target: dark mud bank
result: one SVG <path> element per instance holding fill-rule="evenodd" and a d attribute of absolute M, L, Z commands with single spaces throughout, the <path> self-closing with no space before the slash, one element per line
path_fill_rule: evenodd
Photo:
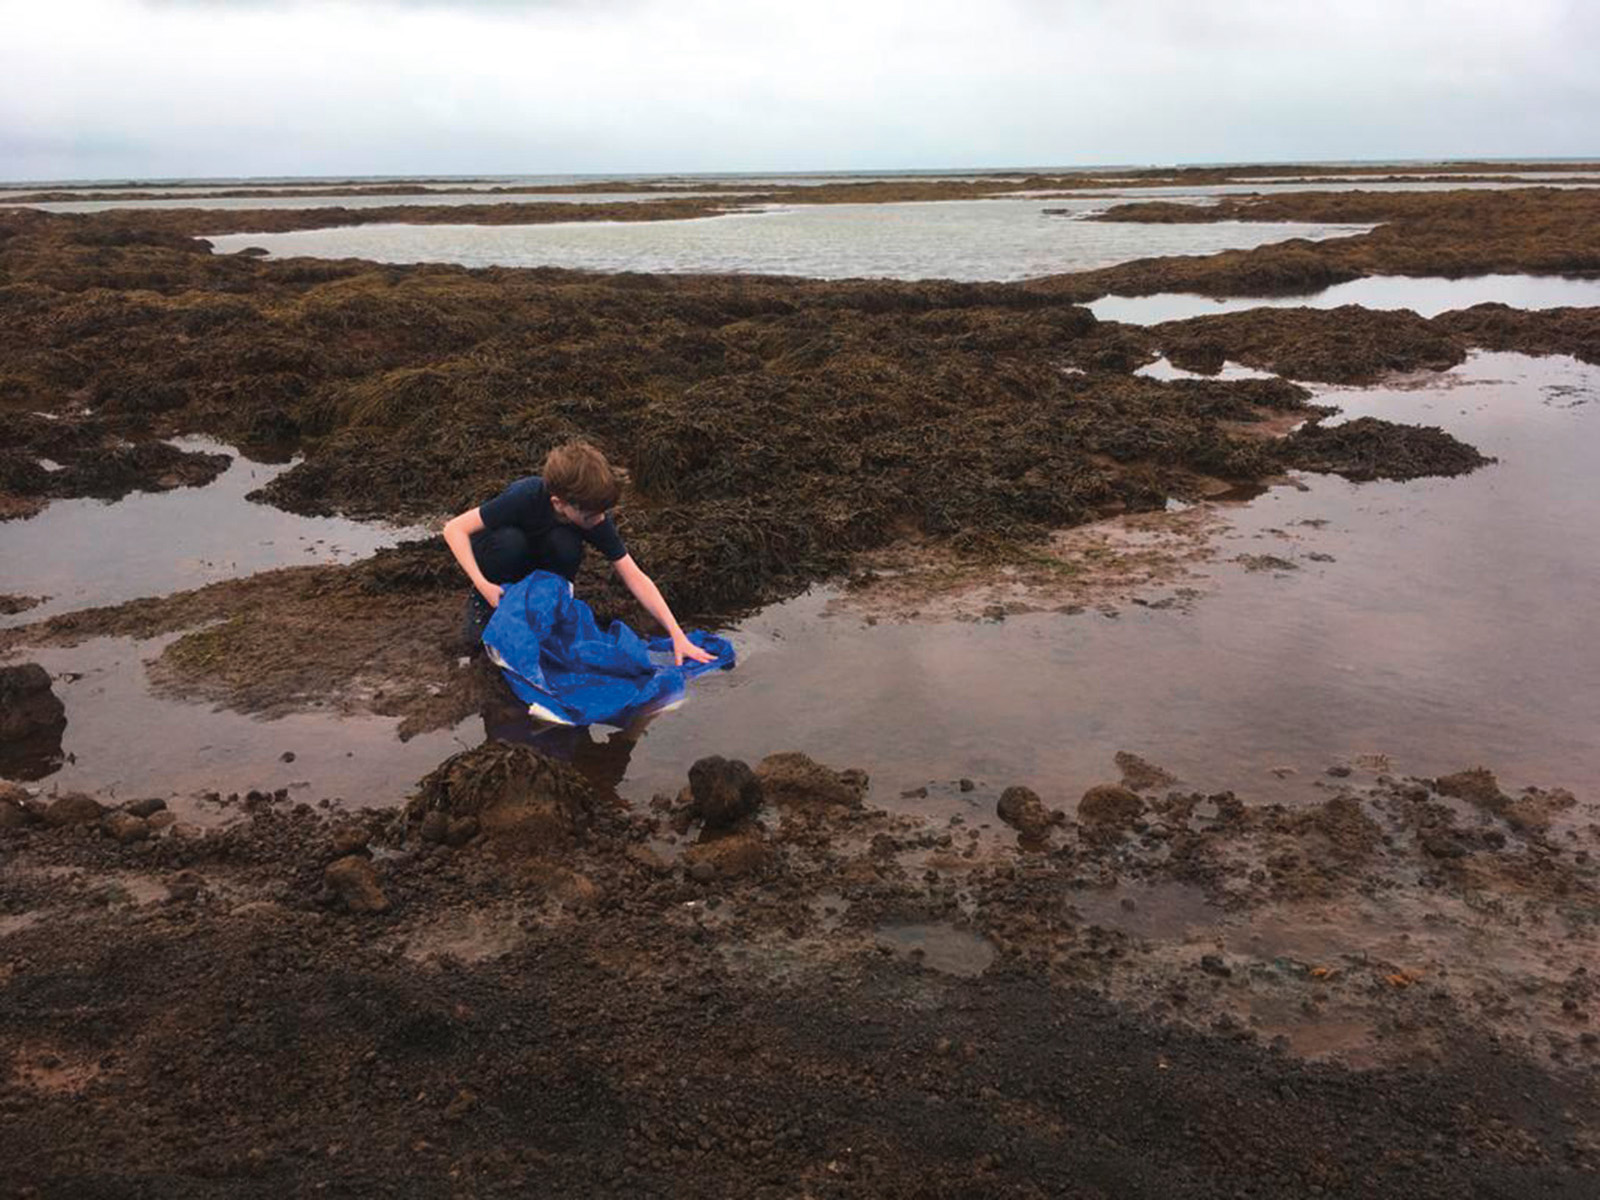
<path fill-rule="evenodd" d="M 1595 901 L 1594 833 L 1572 822 L 1572 797 L 1534 788 L 1509 796 L 1487 771 L 1345 789 L 1305 812 L 1162 789 L 1160 769 L 1125 755 L 1123 783 L 1094 788 L 1071 811 L 1023 821 L 1023 839 L 885 813 L 862 804 L 860 780 L 796 755 L 697 766 L 682 794 L 635 814 L 602 803 L 570 768 L 517 747 L 487 746 L 445 763 L 404 811 L 327 818 L 274 794 L 239 799 L 245 819 L 210 833 L 174 822 L 156 797 L 110 808 L 91 797 L 0 797 L 0 1120 L 9 1182 L 47 1194 L 154 1188 L 166 1195 L 272 1195 L 312 1187 L 414 1194 L 790 1195 L 973 1194 L 1456 1196 L 1489 1186 L 1509 1195 L 1587 1196 L 1597 1167 L 1589 1017 L 1598 996 L 1582 968 L 1511 1003 L 1465 978 L 1368 953 L 1294 960 L 1294 951 L 1162 946 L 1088 910 L 1136 913 L 1156 886 L 1193 888 L 1209 911 L 1273 913 L 1306 902 L 1324 912 L 1397 887 L 1419 898 L 1499 897 L 1487 933 L 1510 941 Z M 1386 1066 L 1359 1072 L 1289 1054 L 1247 1010 L 1255 999 L 1295 1008 L 1311 1026 L 1355 1010 L 1378 1029 Z M 942 969 L 937 955 L 896 954 L 878 930 L 955 928 L 993 948 L 977 975 Z M 746 803 L 719 805 L 717 790 L 737 772 Z M 1592 957 L 1592 929 L 1557 955 Z"/>

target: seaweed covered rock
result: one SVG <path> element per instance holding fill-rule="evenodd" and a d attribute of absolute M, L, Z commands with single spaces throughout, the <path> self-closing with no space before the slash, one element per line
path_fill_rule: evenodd
<path fill-rule="evenodd" d="M 1310 471 L 1335 473 L 1354 481 L 1382 479 L 1405 480 L 1428 476 L 1451 476 L 1465 474 L 1494 461 L 1438 427 L 1404 425 L 1369 417 L 1363 417 L 1330 427 L 1316 421 L 1307 424 L 1280 443 L 1279 453 L 1285 465 Z"/>
<path fill-rule="evenodd" d="M 1506 799 L 1493 772 L 1483 767 L 1476 767 L 1435 779 L 1434 789 L 1442 795 L 1464 800 L 1486 809 L 1493 809 L 1503 804 Z"/>
<path fill-rule="evenodd" d="M 754 771 L 768 801 L 778 805 L 801 806 L 831 806 L 855 809 L 862 806 L 869 782 L 866 773 L 857 769 L 833 770 L 798 752 L 785 752 L 766 756 Z"/>
<path fill-rule="evenodd" d="M 151 836 L 149 821 L 126 811 L 108 813 L 102 822 L 102 831 L 109 837 L 123 844 L 129 844 L 145 840 Z"/>
<path fill-rule="evenodd" d="M 451 757 L 423 779 L 405 811 L 405 823 L 422 831 L 425 821 L 437 826 L 436 812 L 445 816 L 445 829 L 464 818 L 474 818 L 486 840 L 501 847 L 535 853 L 563 849 L 588 827 L 594 815 L 595 799 L 588 781 L 572 766 L 539 754 L 524 745 L 490 742 Z"/>
<path fill-rule="evenodd" d="M 1353 304 L 1331 309 L 1261 307 L 1158 324 L 1150 330 L 1173 363 L 1182 365 L 1216 363 L 1225 358 L 1290 378 L 1333 383 L 1369 383 L 1393 371 L 1444 370 L 1463 361 L 1466 353 L 1458 341 L 1412 312 L 1371 310 Z"/>
<path fill-rule="evenodd" d="M 83 793 L 70 792 L 61 795 L 50 803 L 43 816 L 44 822 L 54 828 L 99 823 L 107 811 L 98 801 Z"/>
<path fill-rule="evenodd" d="M 1148 791 L 1166 787 L 1177 782 L 1176 776 L 1130 751 L 1117 751 L 1114 761 L 1121 772 L 1123 785 L 1133 791 Z"/>
<path fill-rule="evenodd" d="M 997 802 L 997 813 L 1001 820 L 1016 830 L 1023 837 L 1031 839 L 1042 839 L 1056 822 L 1055 817 L 1035 792 L 1024 786 L 1011 786 L 1003 791 Z"/>
<path fill-rule="evenodd" d="M 390 903 L 380 886 L 375 868 L 368 859 L 357 855 L 352 855 L 335 860 L 324 869 L 324 884 L 344 905 L 350 912 L 364 915 L 379 914 L 388 910 Z"/>
<path fill-rule="evenodd" d="M 769 862 L 770 849 L 758 826 L 751 822 L 732 831 L 705 838 L 686 849 L 682 856 L 686 874 L 700 882 L 736 878 L 757 872 Z"/>
<path fill-rule="evenodd" d="M 1486 768 L 1477 767 L 1438 778 L 1434 783 L 1434 790 L 1443 795 L 1464 800 L 1485 811 L 1499 817 L 1515 830 L 1524 833 L 1544 833 L 1556 815 L 1575 806 L 1576 798 L 1562 787 L 1547 790 L 1531 787 L 1514 797 L 1506 794 L 1501 788 L 1496 776 Z"/>
<path fill-rule="evenodd" d="M 1128 828 L 1141 816 L 1145 804 L 1138 795 L 1127 788 L 1115 785 L 1098 785 L 1087 790 L 1079 801 L 1078 814 L 1080 822 L 1101 830 Z"/>
<path fill-rule="evenodd" d="M 1600 307 L 1569 307 L 1535 310 L 1519 309 L 1498 303 L 1483 303 L 1467 309 L 1447 312 L 1433 318 L 1433 325 L 1450 333 L 1466 344 L 1502 351 L 1514 351 L 1526 354 L 1569 354 L 1587 363 L 1600 364 Z"/>
<path fill-rule="evenodd" d="M 755 815 L 763 801 L 762 784 L 747 764 L 739 760 L 728 760 L 718 756 L 709 756 L 696 761 L 689 769 L 690 814 L 710 827 L 730 827 Z"/>
<path fill-rule="evenodd" d="M 23 742 L 56 732 L 66 724 L 64 705 L 53 693 L 51 677 L 43 667 L 36 663 L 25 663 L 19 665 L 0 667 L 0 743 Z"/>
<path fill-rule="evenodd" d="M 13 784 L 0 783 L 0 832 L 24 827 L 31 822 L 32 817 L 26 805 L 27 793 L 21 788 Z"/>

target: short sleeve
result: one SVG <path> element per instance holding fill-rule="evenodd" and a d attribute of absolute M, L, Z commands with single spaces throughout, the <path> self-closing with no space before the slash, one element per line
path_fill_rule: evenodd
<path fill-rule="evenodd" d="M 591 528 L 581 531 L 584 540 L 601 552 L 608 561 L 615 562 L 626 556 L 627 550 L 612 517 L 608 514 L 604 519 Z"/>
<path fill-rule="evenodd" d="M 486 529 L 495 529 L 513 525 L 525 525 L 537 494 L 542 487 L 542 481 L 537 477 L 526 477 L 513 483 L 493 499 L 480 506 L 479 513 Z"/>

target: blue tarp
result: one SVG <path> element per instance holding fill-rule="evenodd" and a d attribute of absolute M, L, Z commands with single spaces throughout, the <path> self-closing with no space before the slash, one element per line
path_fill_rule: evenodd
<path fill-rule="evenodd" d="M 602 632 L 587 604 L 573 596 L 568 580 L 549 572 L 537 571 L 506 588 L 483 633 L 483 643 L 515 693 L 537 717 L 572 724 L 622 724 L 642 710 L 664 706 L 682 696 L 686 680 L 706 671 L 733 667 L 736 657 L 729 641 L 701 631 L 688 632 L 689 640 L 716 656 L 709 663 L 672 666 L 672 645 L 668 636 L 644 640 L 619 620 Z"/>

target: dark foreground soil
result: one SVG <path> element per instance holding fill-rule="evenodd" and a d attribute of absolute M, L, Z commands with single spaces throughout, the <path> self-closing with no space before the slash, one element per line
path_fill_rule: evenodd
<path fill-rule="evenodd" d="M 1600 1168 L 1592 1034 L 1594 931 L 1581 923 L 1549 959 L 1561 986 L 1530 978 L 1510 997 L 1480 988 L 1470 956 L 1424 969 L 1363 955 L 1299 962 L 1162 944 L 1083 916 L 1083 906 L 1134 882 L 1183 881 L 1218 915 L 1312 903 L 1326 910 L 1396 887 L 1421 903 L 1474 901 L 1494 947 L 1595 907 L 1594 827 L 1558 823 L 1572 801 L 1558 792 L 1504 794 L 1489 773 L 1334 789 L 1325 803 L 1297 813 L 1161 788 L 1168 775 L 1122 755 L 1125 785 L 1092 790 L 1068 818 L 1015 791 L 1000 798 L 1024 840 L 987 814 L 937 825 L 864 806 L 862 777 L 775 755 L 750 775 L 714 763 L 698 773 L 704 788 L 637 815 L 610 809 L 565 765 L 493 744 L 443 765 L 404 812 L 330 817 L 262 795 L 218 807 L 244 815 L 211 831 L 69 799 L 0 809 L 0 1181 L 13 1196 L 337 1195 L 1190 1196 L 1590 1197 Z M 1364 1070 L 1302 1060 L 1243 1014 L 1263 998 L 1293 1004 L 1311 1026 L 1324 1010 L 1359 1010 L 1374 1026 L 1379 1061 Z M 885 933 L 919 920 L 971 944 L 971 962 L 896 949 Z"/>

